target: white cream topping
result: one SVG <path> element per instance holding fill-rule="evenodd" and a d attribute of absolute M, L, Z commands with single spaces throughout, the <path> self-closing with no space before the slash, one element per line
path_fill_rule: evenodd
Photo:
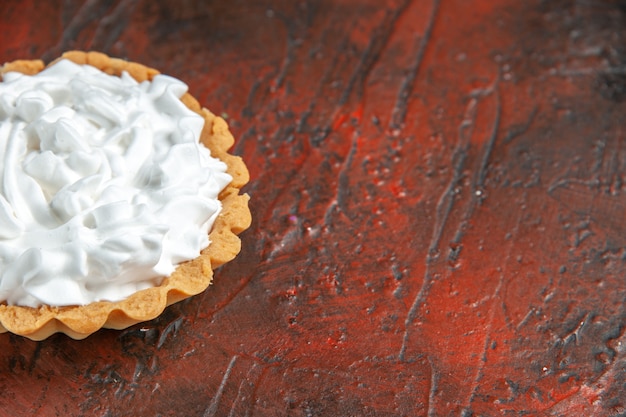
<path fill-rule="evenodd" d="M 198 141 L 205 119 L 182 104 L 180 98 L 187 90 L 186 84 L 169 76 L 158 75 L 150 82 L 137 83 L 130 75 L 110 76 L 93 67 L 62 60 L 32 77 L 14 72 L 5 74 L 0 86 L 0 300 L 10 305 L 39 306 L 83 305 L 100 300 L 119 301 L 139 290 L 157 285 L 181 262 L 195 258 L 209 244 L 208 233 L 221 208 L 217 195 L 231 182 L 224 163 L 212 157 L 209 150 Z"/>

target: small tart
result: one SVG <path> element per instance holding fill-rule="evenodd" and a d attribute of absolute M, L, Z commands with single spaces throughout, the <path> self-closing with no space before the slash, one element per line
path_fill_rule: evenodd
<path fill-rule="evenodd" d="M 198 258 L 179 264 L 171 276 L 165 278 L 159 286 L 139 291 L 119 302 L 95 302 L 82 306 L 55 307 L 43 306 L 36 308 L 0 304 L 0 333 L 9 332 L 35 340 L 42 340 L 55 333 L 61 332 L 75 339 L 83 339 L 101 328 L 122 329 L 137 323 L 153 319 L 160 315 L 167 306 L 204 291 L 212 283 L 213 269 L 233 259 L 240 251 L 241 243 L 237 235 L 251 225 L 251 215 L 248 206 L 249 195 L 239 193 L 250 178 L 247 169 L 241 158 L 227 153 L 234 143 L 234 139 L 225 121 L 199 105 L 196 99 L 187 92 L 181 99 L 188 108 L 198 113 L 206 120 L 200 140 L 211 151 L 211 155 L 227 164 L 227 173 L 233 177 L 232 182 L 218 195 L 223 207 L 208 236 L 211 242 Z M 125 71 L 139 82 L 151 79 L 160 72 L 140 64 L 118 59 L 96 52 L 69 51 L 63 54 L 60 59 L 67 59 L 77 64 L 88 64 L 108 74 L 119 76 Z M 19 60 L 0 66 L 0 78 L 5 72 L 15 71 L 30 75 L 36 74 L 46 67 L 41 60 Z"/>

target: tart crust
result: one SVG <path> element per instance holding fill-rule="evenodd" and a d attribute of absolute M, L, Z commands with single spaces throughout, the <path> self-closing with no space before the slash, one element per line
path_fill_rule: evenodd
<path fill-rule="evenodd" d="M 251 220 L 247 194 L 240 194 L 240 190 L 249 180 L 248 170 L 241 158 L 227 153 L 234 143 L 234 139 L 225 121 L 202 106 L 187 92 L 181 99 L 187 107 L 203 116 L 206 122 L 200 139 L 210 150 L 212 155 L 227 164 L 227 171 L 234 179 L 219 195 L 222 205 L 222 209 L 214 224 L 209 236 L 211 242 L 198 258 L 180 264 L 171 276 L 165 278 L 160 286 L 138 291 L 126 299 L 118 302 L 96 302 L 83 306 L 54 307 L 46 306 L 35 308 L 0 304 L 0 333 L 9 332 L 35 340 L 42 340 L 57 332 L 64 333 L 74 339 L 83 339 L 101 328 L 122 329 L 137 323 L 153 319 L 160 315 L 167 306 L 202 292 L 211 284 L 214 269 L 234 258 L 241 250 L 241 242 L 237 235 L 250 226 Z M 68 59 L 78 64 L 89 64 L 109 74 L 119 76 L 124 70 L 139 82 L 151 79 L 160 72 L 140 64 L 115 58 L 96 52 L 69 51 L 63 54 L 60 59 Z M 31 75 L 39 72 L 46 67 L 41 60 L 20 60 L 4 64 L 0 69 L 0 80 L 4 72 L 16 71 Z"/>

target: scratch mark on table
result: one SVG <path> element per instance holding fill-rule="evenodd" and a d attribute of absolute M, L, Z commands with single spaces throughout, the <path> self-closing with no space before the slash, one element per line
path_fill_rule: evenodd
<path fill-rule="evenodd" d="M 435 401 L 435 396 L 437 392 L 437 373 L 434 366 L 432 358 L 428 357 L 428 361 L 430 368 L 431 375 L 429 389 L 428 400 L 427 413 L 427 417 L 436 417 L 436 410 L 434 405 Z"/>
<path fill-rule="evenodd" d="M 303 43 L 303 39 L 298 36 L 297 32 L 298 26 L 296 20 L 293 19 L 293 16 L 288 16 L 277 10 L 273 10 L 277 18 L 283 23 L 287 30 L 286 43 L 286 50 L 284 58 L 278 71 L 273 83 L 269 88 L 274 91 L 282 87 L 292 64 L 299 61 L 295 56 L 296 48 Z M 307 9 L 304 12 L 304 32 L 308 32 L 313 22 L 313 12 L 307 8 L 312 5 L 307 3 L 305 7 L 300 9 Z"/>
<path fill-rule="evenodd" d="M 104 16 L 100 19 L 98 21 L 97 27 L 92 42 L 92 48 L 100 50 L 108 50 L 114 45 L 115 41 L 119 38 L 128 22 L 129 17 L 132 13 L 137 3 L 136 1 L 122 0 L 111 12 L 109 15 Z"/>
<path fill-rule="evenodd" d="M 518 137 L 522 135 L 527 132 L 530 128 L 536 117 L 538 113 L 538 107 L 539 106 L 535 105 L 532 110 L 528 118 L 525 122 L 511 126 L 505 136 L 503 140 L 503 144 L 508 144 Z"/>
<path fill-rule="evenodd" d="M 498 134 L 501 121 L 502 106 L 498 88 L 498 80 L 496 79 L 493 91 L 496 102 L 496 111 L 491 133 L 488 139 L 485 147 L 480 165 L 476 178 L 474 189 L 479 190 L 483 188 L 487 173 L 488 164 L 492 154 Z M 475 196 L 474 192 L 472 198 L 476 197 Z"/>
<path fill-rule="evenodd" d="M 515 239 L 519 231 L 523 216 L 523 212 L 520 211 L 512 231 L 512 237 L 509 241 L 506 254 L 503 263 L 503 269 L 499 273 L 498 282 L 491 296 L 491 305 L 489 312 L 488 322 L 484 331 L 484 341 L 481 354 L 478 358 L 478 365 L 474 379 L 471 384 L 472 389 L 468 397 L 463 411 L 461 416 L 471 415 L 471 405 L 477 395 L 480 381 L 483 377 L 484 371 L 487 361 L 487 354 L 491 342 L 490 337 L 496 312 L 496 307 L 497 303 L 500 298 L 500 293 L 504 283 L 514 245 Z M 527 200 L 527 192 L 523 193 L 524 204 Z"/>
<path fill-rule="evenodd" d="M 42 348 L 42 344 L 39 343 L 35 345 L 35 348 L 33 352 L 29 361 L 28 370 L 29 375 L 33 375 L 32 374 L 35 369 L 37 365 L 37 363 L 41 355 Z"/>
<path fill-rule="evenodd" d="M 237 396 L 232 403 L 228 417 L 239 417 L 251 415 L 251 409 L 254 403 L 255 395 L 261 379 L 265 372 L 265 366 L 256 361 L 254 361 L 249 368 L 244 379 L 243 378 L 239 385 Z M 245 413 L 241 413 L 245 408 Z"/>
<path fill-rule="evenodd" d="M 182 324 L 184 319 L 183 317 L 179 317 L 167 324 L 163 330 L 158 340 L 157 345 L 157 349 L 161 349 L 170 335 L 170 334 L 174 337 L 178 331 Z"/>
<path fill-rule="evenodd" d="M 224 295 L 219 302 L 213 303 L 214 307 L 209 309 L 207 307 L 205 304 L 199 303 L 195 313 L 193 317 L 202 318 L 206 318 L 211 317 L 223 309 L 231 303 L 248 285 L 254 278 L 258 276 L 258 272 L 256 273 L 252 273 L 244 278 L 242 276 L 242 281 L 240 285 L 239 285 L 231 291 Z"/>
<path fill-rule="evenodd" d="M 353 159 L 357 149 L 357 137 L 355 133 L 352 139 L 351 146 L 347 156 L 344 160 L 339 171 L 337 184 L 335 194 L 335 199 L 326 211 L 324 218 L 325 224 L 330 224 L 330 216 L 336 207 L 341 208 L 342 213 L 351 219 L 350 210 L 348 210 L 346 200 L 349 196 L 350 191 L 349 182 L 349 174 Z"/>
<path fill-rule="evenodd" d="M 531 307 L 525 315 L 515 327 L 515 331 L 520 331 L 530 320 L 537 312 L 536 308 L 535 307 Z"/>
<path fill-rule="evenodd" d="M 616 67 L 596 68 L 592 67 L 584 68 L 575 68 L 561 67 L 556 70 L 553 70 L 548 73 L 551 75 L 563 77 L 579 77 L 601 75 L 626 75 L 626 67 Z"/>
<path fill-rule="evenodd" d="M 587 327 L 591 319 L 591 315 L 589 312 L 585 312 L 581 317 L 575 320 L 576 325 L 564 335 L 560 339 L 565 347 L 566 346 L 573 341 L 576 345 L 580 345 L 581 335 L 585 327 Z"/>
<path fill-rule="evenodd" d="M 478 89 L 473 91 L 471 95 L 476 101 L 477 106 L 480 98 L 493 95 L 495 98 L 495 113 L 490 134 L 483 149 L 482 157 L 473 179 L 470 193 L 470 201 L 466 209 L 462 219 L 452 240 L 453 244 L 460 248 L 461 239 L 462 239 L 467 225 L 473 215 L 477 205 L 484 199 L 484 182 L 486 177 L 489 161 L 495 145 L 501 121 L 502 106 L 500 96 L 498 90 L 499 74 L 490 86 L 484 89 Z M 449 261 L 455 260 L 459 255 L 458 250 L 452 250 L 448 256 Z"/>
<path fill-rule="evenodd" d="M 315 92 L 307 108 L 302 114 L 297 124 L 296 131 L 298 133 L 305 133 L 307 125 L 308 119 L 313 112 L 314 109 L 317 102 L 322 95 L 324 90 L 323 86 L 330 84 L 331 76 L 338 64 L 341 54 L 333 54 L 329 65 L 325 66 L 325 70 L 320 78 L 316 89 L 315 87 Z M 322 35 L 320 41 L 321 44 L 326 44 L 326 42 L 332 42 L 332 40 L 327 38 L 328 30 L 325 30 Z M 338 50 L 345 50 L 347 45 L 347 40 L 345 37 L 337 47 Z"/>
<path fill-rule="evenodd" d="M 349 78 L 346 86 L 340 95 L 333 113 L 330 119 L 318 135 L 312 139 L 312 143 L 317 146 L 325 139 L 332 130 L 332 126 L 338 118 L 344 106 L 355 89 L 359 98 L 363 95 L 364 85 L 365 81 L 368 77 L 374 65 L 378 60 L 382 52 L 387 45 L 394 27 L 398 19 L 409 4 L 411 0 L 405 0 L 394 11 L 388 11 L 386 18 L 373 32 L 370 41 L 362 53 L 359 61 L 354 68 Z"/>
<path fill-rule="evenodd" d="M 398 93 L 391 117 L 390 129 L 400 129 L 404 123 L 406 117 L 409 97 L 414 87 L 415 81 L 423 60 L 426 49 L 431 39 L 434 25 L 438 14 L 440 1 L 438 0 L 433 0 L 430 17 L 423 35 L 419 38 L 419 43 L 415 57 L 413 61 Z"/>
<path fill-rule="evenodd" d="M 271 74 L 267 73 L 268 74 L 259 74 L 257 78 L 253 82 L 251 86 L 247 96 L 246 103 L 242 110 L 242 116 L 246 118 L 252 118 L 255 114 L 255 99 L 257 95 L 261 89 L 260 87 L 265 84 L 268 83 L 271 78 Z M 240 152 L 241 141 L 241 136 L 239 142 L 238 140 L 234 149 Z M 254 125 L 252 129 L 256 128 Z M 263 91 L 267 91 L 264 88 Z"/>
<path fill-rule="evenodd" d="M 430 266 L 434 260 L 438 257 L 438 249 L 445 225 L 446 225 L 454 203 L 454 190 L 462 175 L 465 165 L 471 134 L 476 117 L 477 99 L 472 98 L 466 107 L 464 117 L 458 128 L 457 142 L 451 159 L 454 169 L 453 173 L 447 186 L 439 198 L 436 209 L 436 213 L 433 231 L 425 261 L 425 269 L 421 287 L 416 295 L 405 320 L 405 327 L 402 344 L 398 356 L 400 361 L 404 361 L 410 332 L 410 328 L 416 317 L 418 309 L 423 303 L 432 285 L 432 278 L 430 270 Z"/>
<path fill-rule="evenodd" d="M 68 24 L 65 25 L 59 42 L 56 49 L 59 49 L 63 51 L 69 49 L 69 42 L 78 38 L 80 33 L 100 16 L 105 15 L 107 10 L 111 9 L 112 3 L 110 2 L 102 2 L 91 0 L 87 0 L 72 17 Z M 69 4 L 74 4 L 71 1 Z"/>
<path fill-rule="evenodd" d="M 389 13 L 387 19 L 383 21 L 381 25 L 375 29 L 369 43 L 363 52 L 359 61 L 351 75 L 346 86 L 339 99 L 339 105 L 344 105 L 355 87 L 358 89 L 358 95 L 362 94 L 363 84 L 367 78 L 372 68 L 379 58 L 381 53 L 387 45 L 396 23 L 399 18 L 409 4 L 411 0 L 406 0 L 401 3 L 399 7 Z"/>
<path fill-rule="evenodd" d="M 218 407 L 222 395 L 226 384 L 228 380 L 238 358 L 238 355 L 234 355 L 231 359 L 224 374 L 220 384 L 216 393 L 213 398 L 211 403 L 208 407 L 203 414 L 203 417 L 213 417 L 217 415 Z"/>

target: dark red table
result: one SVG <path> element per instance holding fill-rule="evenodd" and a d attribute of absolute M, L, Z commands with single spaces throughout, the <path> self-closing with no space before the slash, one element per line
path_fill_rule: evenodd
<path fill-rule="evenodd" d="M 626 280 L 626 149 L 624 119 L 626 92 L 626 5 L 625 1 L 293 0 L 47 2 L 4 0 L 0 6 L 0 61 L 39 57 L 49 61 L 68 49 L 91 49 L 138 61 L 186 81 L 201 103 L 227 119 L 237 139 L 233 152 L 244 157 L 253 178 L 245 190 L 251 195 L 252 227 L 242 235 L 243 250 L 236 260 L 217 271 L 215 285 L 201 295 L 167 309 L 159 319 L 121 331 L 101 331 L 81 342 L 58 335 L 40 343 L 5 334 L 0 336 L 0 414 L 56 416 L 621 416 L 626 415 Z"/>

